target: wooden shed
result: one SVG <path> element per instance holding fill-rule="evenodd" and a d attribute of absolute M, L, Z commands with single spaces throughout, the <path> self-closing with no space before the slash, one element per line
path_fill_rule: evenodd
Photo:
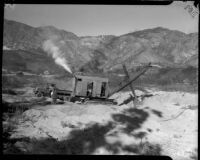
<path fill-rule="evenodd" d="M 76 76 L 77 77 L 73 78 L 73 82 L 72 87 L 74 90 L 72 91 L 74 96 L 97 98 L 107 98 L 108 94 L 108 78 L 95 77 L 91 76 L 76 75 Z"/>

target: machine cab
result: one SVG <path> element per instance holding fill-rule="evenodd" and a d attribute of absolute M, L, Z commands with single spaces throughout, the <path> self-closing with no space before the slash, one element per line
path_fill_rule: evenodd
<path fill-rule="evenodd" d="M 107 98 L 108 94 L 108 78 L 94 77 L 92 76 L 76 75 L 74 79 L 73 77 L 73 96 L 85 97 L 96 98 Z"/>

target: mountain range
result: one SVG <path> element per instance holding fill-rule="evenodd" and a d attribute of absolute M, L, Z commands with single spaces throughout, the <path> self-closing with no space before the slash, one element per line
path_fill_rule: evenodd
<path fill-rule="evenodd" d="M 57 48 L 64 59 L 66 59 L 68 64 L 72 71 L 80 71 L 97 73 L 117 71 L 122 68 L 121 64 L 126 64 L 127 68 L 130 69 L 150 62 L 154 64 L 157 64 L 162 67 L 171 67 L 171 68 L 192 66 L 196 68 L 198 67 L 198 33 L 194 33 L 186 34 L 182 32 L 161 27 L 136 31 L 118 36 L 112 35 L 88 36 L 81 37 L 71 32 L 58 29 L 52 26 L 34 27 L 15 21 L 4 19 L 3 34 L 3 68 L 11 70 L 22 70 L 37 73 L 42 73 L 48 69 L 48 72 L 53 74 L 58 73 L 65 73 L 66 71 L 60 66 L 55 63 L 51 54 L 48 54 L 44 47 L 44 43 L 49 40 L 52 40 L 54 46 L 49 46 L 53 49 Z"/>

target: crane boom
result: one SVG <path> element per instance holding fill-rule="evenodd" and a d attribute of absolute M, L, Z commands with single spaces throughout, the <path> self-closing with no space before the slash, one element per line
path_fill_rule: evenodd
<path fill-rule="evenodd" d="M 126 75 L 126 79 L 129 80 L 130 80 L 130 76 L 129 76 L 125 63 L 123 66 L 123 69 Z M 133 95 L 135 98 L 136 100 L 137 98 L 137 97 L 135 93 L 135 91 L 132 84 L 131 82 L 129 86 L 131 90 Z"/>
<path fill-rule="evenodd" d="M 150 63 L 141 70 L 143 71 L 141 71 L 132 79 L 124 85 L 123 86 L 118 88 L 109 94 L 108 97 L 109 97 L 116 93 L 120 91 L 129 85 L 134 81 L 136 80 L 143 74 L 151 67 L 151 64 Z"/>

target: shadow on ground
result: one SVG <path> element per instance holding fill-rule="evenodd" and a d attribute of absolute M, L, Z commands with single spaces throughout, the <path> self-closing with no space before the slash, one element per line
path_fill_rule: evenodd
<path fill-rule="evenodd" d="M 134 102 L 135 98 L 136 97 L 133 97 L 130 93 L 130 96 L 121 103 L 120 102 L 119 106 L 130 103 L 131 101 Z"/>
<path fill-rule="evenodd" d="M 149 115 L 148 112 L 147 112 L 142 109 L 131 108 L 124 111 L 124 112 L 119 114 L 115 114 L 112 116 L 115 122 L 119 123 L 125 126 L 123 129 L 124 132 L 128 134 L 129 134 L 135 130 L 136 129 L 140 128 L 142 124 L 146 121 Z"/>
<path fill-rule="evenodd" d="M 152 113 L 153 113 L 157 116 L 161 118 L 162 116 L 163 118 L 162 112 L 154 109 L 151 109 Z"/>
<path fill-rule="evenodd" d="M 129 103 L 132 101 L 134 104 L 135 98 L 132 94 L 129 94 L 129 97 L 123 101 L 123 102 L 119 104 L 119 106 L 128 104 Z M 137 95 L 137 99 L 140 98 L 141 98 L 142 102 L 143 101 L 145 97 L 146 98 L 153 96 L 153 94 L 144 94 L 146 95 L 138 96 Z"/>
<path fill-rule="evenodd" d="M 120 142 L 115 143 L 111 144 L 106 141 L 106 134 L 113 129 L 119 124 L 123 124 L 124 128 L 123 129 L 124 133 L 128 134 L 137 138 L 143 138 L 147 133 L 140 132 L 136 134 L 131 134 L 135 129 L 139 129 L 142 125 L 148 118 L 148 113 L 141 109 L 126 109 L 123 113 L 119 114 L 112 114 L 113 120 L 104 125 L 94 124 L 84 129 L 73 129 L 67 139 L 62 141 L 58 141 L 52 138 L 47 138 L 39 140 L 35 139 L 18 139 L 12 140 L 12 143 L 9 143 L 9 137 L 7 137 L 8 140 L 4 144 L 4 154 L 14 154 L 18 153 L 29 154 L 72 154 L 76 155 L 85 154 L 93 154 L 100 147 L 105 149 L 107 151 L 103 154 L 119 154 L 120 152 L 125 153 L 137 154 L 148 155 L 160 155 L 162 150 L 160 144 L 142 143 L 129 145 L 125 145 Z M 19 145 L 15 145 L 17 141 L 21 148 L 19 151 Z"/>

